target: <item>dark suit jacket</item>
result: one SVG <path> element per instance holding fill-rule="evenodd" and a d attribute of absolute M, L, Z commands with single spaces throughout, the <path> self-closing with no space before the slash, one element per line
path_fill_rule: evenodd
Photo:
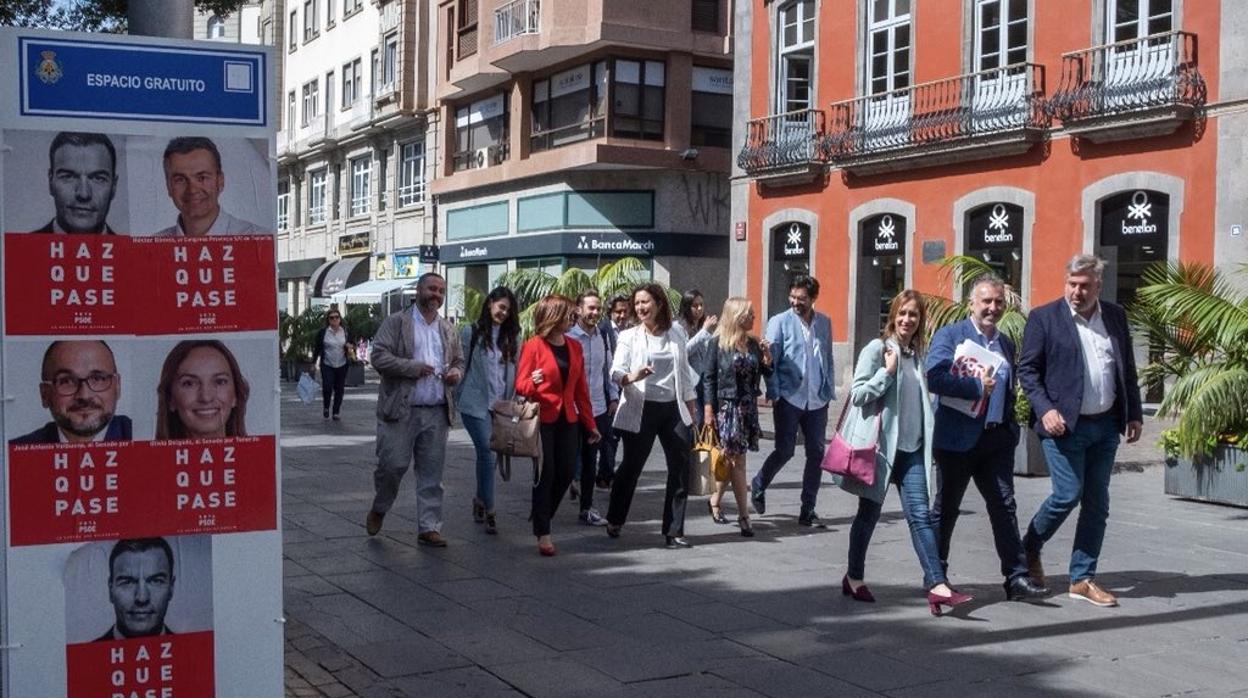
<path fill-rule="evenodd" d="M 10 440 L 10 444 L 16 445 L 21 444 L 56 444 L 60 441 L 56 423 L 48 422 L 44 426 L 29 433 Z M 122 415 L 114 415 L 107 426 L 104 441 L 127 441 L 132 440 L 132 425 L 129 417 Z"/>
<path fill-rule="evenodd" d="M 1065 421 L 1068 432 L 1075 430 L 1081 411 L 1085 365 L 1082 347 L 1069 305 L 1063 297 L 1032 310 L 1026 323 L 1019 366 L 1019 378 L 1032 409 L 1032 426 L 1041 437 L 1049 436 L 1038 417 L 1051 409 L 1057 409 Z M 1115 401 L 1111 409 L 1118 422 L 1118 430 L 1123 433 L 1129 421 L 1142 421 L 1142 408 L 1134 352 L 1125 312 L 1122 307 L 1102 300 L 1100 304 L 1104 324 L 1111 339 L 1115 362 Z"/>
<path fill-rule="evenodd" d="M 945 396 L 974 400 L 981 396 L 981 383 L 978 378 L 955 376 L 950 373 L 956 348 L 966 339 L 983 346 L 972 320 L 968 319 L 940 328 L 933 337 L 926 360 L 926 373 L 929 391 L 934 396 Z M 956 452 L 966 452 L 974 447 L 983 431 L 987 414 L 971 417 L 953 408 L 938 403 L 934 417 L 933 448 Z M 1018 370 L 1015 345 L 1007 336 L 999 332 L 1001 346 L 1010 365 L 1009 384 L 1006 389 L 1006 400 L 1003 413 L 1003 422 L 1017 442 L 1019 430 L 1014 414 Z"/>
<path fill-rule="evenodd" d="M 31 233 L 40 234 L 50 234 L 55 233 L 54 225 L 55 219 L 48 222 L 44 227 L 31 231 Z M 112 235 L 117 235 L 105 222 L 104 230 L 103 234 Z"/>

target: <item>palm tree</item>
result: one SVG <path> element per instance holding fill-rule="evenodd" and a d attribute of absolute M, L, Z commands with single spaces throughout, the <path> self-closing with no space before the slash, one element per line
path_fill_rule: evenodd
<path fill-rule="evenodd" d="M 519 269 L 505 273 L 499 279 L 498 283 L 512 289 L 521 308 L 520 321 L 525 335 L 530 334 L 532 327 L 532 313 L 537 302 L 549 294 L 560 294 L 574 299 L 582 292 L 589 289 L 596 290 L 605 300 L 617 294 L 629 294 L 635 286 L 646 281 L 647 271 L 643 262 L 635 257 L 623 257 L 604 264 L 591 274 L 580 268 L 569 268 L 557 276 L 540 269 Z M 674 291 L 668 288 L 669 301 Z M 678 305 L 679 299 L 678 292 L 675 300 Z"/>
<path fill-rule="evenodd" d="M 1237 290 L 1222 272 L 1207 264 L 1192 262 L 1158 263 L 1146 269 L 1129 317 L 1138 336 L 1149 336 L 1153 344 L 1150 361 L 1140 372 L 1146 383 L 1174 382 L 1157 409 L 1160 417 L 1177 417 L 1177 425 L 1164 436 L 1168 449 L 1193 459 L 1210 457 L 1219 443 L 1242 443 L 1248 436 L 1248 296 Z M 1247 264 L 1238 273 L 1248 272 Z"/>

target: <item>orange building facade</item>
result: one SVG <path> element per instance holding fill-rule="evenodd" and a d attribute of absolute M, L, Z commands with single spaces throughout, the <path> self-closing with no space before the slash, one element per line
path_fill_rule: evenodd
<path fill-rule="evenodd" d="M 954 254 L 976 255 L 995 266 L 1031 307 L 1060 295 L 1065 261 L 1076 252 L 1095 252 L 1109 260 L 1103 297 L 1129 303 L 1145 266 L 1156 260 L 1195 260 L 1229 265 L 1244 260 L 1242 228 L 1244 189 L 1244 88 L 1241 22 L 1221 0 L 737 0 L 737 129 L 733 192 L 732 292 L 747 294 L 767 316 L 784 309 L 788 277 L 808 269 L 823 285 L 816 306 L 832 318 L 841 378 L 851 369 L 850 355 L 878 333 L 886 300 L 906 286 L 946 296 L 953 294 L 938 260 Z"/>

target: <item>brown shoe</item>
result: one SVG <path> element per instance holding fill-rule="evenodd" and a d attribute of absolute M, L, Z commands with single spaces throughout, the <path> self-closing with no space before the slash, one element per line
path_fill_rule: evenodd
<path fill-rule="evenodd" d="M 1041 556 L 1039 551 L 1028 551 L 1026 554 L 1026 559 L 1028 574 L 1033 583 L 1041 587 L 1047 586 L 1042 563 Z"/>
<path fill-rule="evenodd" d="M 384 514 L 371 510 L 370 510 L 366 517 L 366 531 L 369 536 L 374 536 L 381 530 Z"/>
<path fill-rule="evenodd" d="M 432 547 L 446 547 L 447 543 L 438 531 L 426 531 L 418 534 L 418 541 L 420 544 Z"/>
<path fill-rule="evenodd" d="M 1090 577 L 1070 584 L 1069 593 L 1070 598 L 1086 601 L 1100 607 L 1113 607 L 1118 605 L 1116 597 L 1101 587 Z"/>

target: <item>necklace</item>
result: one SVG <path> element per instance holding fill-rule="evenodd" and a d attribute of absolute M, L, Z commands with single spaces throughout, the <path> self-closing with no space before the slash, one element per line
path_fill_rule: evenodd
<path fill-rule="evenodd" d="M 911 358 L 915 356 L 916 352 L 912 345 L 910 346 L 903 346 L 899 345 L 901 355 L 907 358 Z"/>

